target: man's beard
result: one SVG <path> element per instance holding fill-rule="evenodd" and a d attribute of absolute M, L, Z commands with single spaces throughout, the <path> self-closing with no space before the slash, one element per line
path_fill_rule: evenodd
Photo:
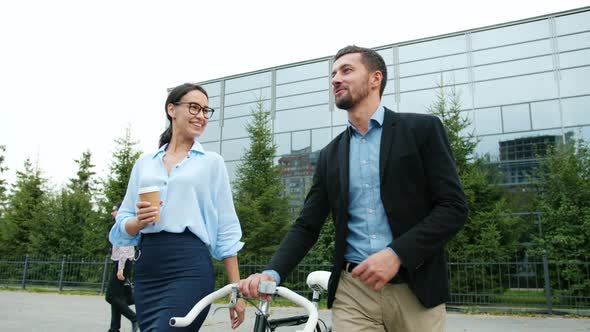
<path fill-rule="evenodd" d="M 347 95 L 336 101 L 336 106 L 341 109 L 343 110 L 347 110 L 351 109 L 354 105 L 354 103 L 351 96 L 349 95 Z"/>
<path fill-rule="evenodd" d="M 360 102 L 369 96 L 369 84 L 368 79 L 364 84 L 360 86 L 362 87 L 359 91 L 355 99 L 349 89 L 347 89 L 349 95 L 345 95 L 340 99 L 335 101 L 337 107 L 343 110 L 350 110 Z"/>

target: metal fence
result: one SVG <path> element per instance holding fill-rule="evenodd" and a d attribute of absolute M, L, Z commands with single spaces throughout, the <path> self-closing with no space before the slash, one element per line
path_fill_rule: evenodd
<path fill-rule="evenodd" d="M 590 261 L 549 261 L 545 255 L 536 259 L 530 258 L 500 262 L 475 262 L 471 261 L 455 262 L 448 262 L 451 296 L 449 305 L 512 307 L 541 309 L 550 313 L 557 309 L 566 309 L 585 310 L 590 309 Z M 113 264 L 109 257 L 99 258 L 64 257 L 55 258 L 27 256 L 15 259 L 0 259 L 0 286 L 7 288 L 40 288 L 63 291 L 68 290 L 82 290 L 100 293 L 104 292 Z M 288 277 L 284 285 L 306 296 L 310 293 L 305 284 L 306 277 L 309 272 L 317 270 L 330 270 L 331 265 L 303 261 Z M 241 259 L 240 270 L 242 277 L 260 271 L 265 267 L 266 259 L 252 260 Z M 224 268 L 221 262 L 213 261 L 216 272 L 216 288 L 226 283 Z"/>

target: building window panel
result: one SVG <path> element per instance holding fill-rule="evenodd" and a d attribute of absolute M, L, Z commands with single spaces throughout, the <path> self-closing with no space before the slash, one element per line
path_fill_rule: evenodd
<path fill-rule="evenodd" d="M 393 79 L 391 79 L 387 81 L 386 84 L 383 94 L 393 94 L 395 91 L 395 84 Z M 392 76 L 393 71 L 391 71 L 389 75 L 390 78 L 394 78 Z"/>
<path fill-rule="evenodd" d="M 532 56 L 546 55 L 551 53 L 551 44 L 550 39 L 536 41 L 513 45 L 481 50 L 473 52 L 473 62 L 475 66 L 489 63 L 500 62 L 510 60 L 517 58 L 534 57 Z"/>
<path fill-rule="evenodd" d="M 449 38 L 438 39 L 417 43 L 406 45 L 399 47 L 399 56 L 400 62 L 404 62 L 452 54 L 466 52 L 465 36 L 461 35 L 460 36 L 448 37 Z"/>
<path fill-rule="evenodd" d="M 334 126 L 332 132 L 332 138 L 334 138 L 341 134 L 341 133 L 347 129 L 347 126 Z"/>
<path fill-rule="evenodd" d="M 538 72 L 553 70 L 552 56 L 544 56 L 540 57 L 513 61 L 489 65 L 478 66 L 474 68 L 474 76 L 476 81 L 485 80 L 514 75 L 520 75 Z"/>
<path fill-rule="evenodd" d="M 419 61 L 400 64 L 400 74 L 401 78 L 409 76 L 450 70 L 459 69 L 467 67 L 467 59 L 465 54 L 456 55 Z"/>
<path fill-rule="evenodd" d="M 330 128 L 323 128 L 321 129 L 316 129 L 312 130 L 312 137 L 311 148 L 312 152 L 320 150 L 328 144 L 331 140 L 330 132 Z"/>
<path fill-rule="evenodd" d="M 571 135 L 577 139 L 582 139 L 586 141 L 586 142 L 590 141 L 590 126 L 577 126 L 579 127 L 570 128 L 568 132 Z"/>
<path fill-rule="evenodd" d="M 245 76 L 240 77 L 228 80 L 225 83 L 225 93 L 227 94 L 247 90 L 257 89 L 267 87 L 271 85 L 272 72 L 264 72 L 262 73 Z"/>
<path fill-rule="evenodd" d="M 243 139 L 227 140 L 222 141 L 222 155 L 225 160 L 232 161 L 241 159 L 243 155 L 250 145 L 250 138 L 241 138 Z"/>
<path fill-rule="evenodd" d="M 209 83 L 202 85 L 202 86 L 205 90 L 210 98 L 215 96 L 219 96 L 221 92 L 221 82 L 219 81 L 215 82 Z"/>
<path fill-rule="evenodd" d="M 216 97 L 209 97 L 208 101 L 209 103 L 209 107 L 214 108 L 217 112 L 220 106 L 220 97 L 218 96 Z M 219 114 L 215 115 L 218 116 Z"/>
<path fill-rule="evenodd" d="M 586 31 L 590 30 L 590 11 L 585 11 L 587 12 L 582 12 L 564 16 L 556 17 L 556 30 L 558 35 L 567 34 L 577 32 Z"/>
<path fill-rule="evenodd" d="M 502 133 L 502 122 L 501 115 L 499 106 L 494 108 L 489 108 L 479 109 L 475 110 L 476 130 L 476 135 L 482 135 L 495 134 Z"/>
<path fill-rule="evenodd" d="M 301 150 L 305 148 L 309 148 L 311 145 L 311 132 L 306 130 L 307 131 L 303 131 L 293 132 L 292 135 L 292 147 L 293 151 Z"/>
<path fill-rule="evenodd" d="M 281 84 L 290 82 L 303 80 L 313 78 L 328 76 L 330 72 L 329 63 L 328 61 L 323 61 L 302 65 L 296 66 L 278 70 L 276 72 L 276 80 L 277 84 Z"/>
<path fill-rule="evenodd" d="M 332 113 L 332 125 L 347 125 L 348 123 L 348 114 L 346 110 L 343 110 L 338 108 L 334 104 L 334 109 Z"/>
<path fill-rule="evenodd" d="M 279 98 L 277 98 L 276 103 L 277 110 L 288 109 L 321 104 L 329 102 L 329 93 L 327 90 L 318 92 L 294 96 Z"/>
<path fill-rule="evenodd" d="M 549 38 L 549 30 L 547 20 L 541 20 L 527 23 L 514 25 L 490 30 L 486 30 L 472 33 L 472 46 L 474 50 L 499 46 L 516 43 L 524 42 L 536 39 Z"/>
<path fill-rule="evenodd" d="M 479 108 L 507 104 L 513 104 L 538 100 L 557 98 L 556 87 L 553 72 L 513 77 L 475 83 L 475 107 Z"/>
<path fill-rule="evenodd" d="M 328 105 L 318 106 L 302 108 L 286 111 L 276 112 L 275 123 L 275 132 L 280 132 L 300 130 L 330 126 L 330 113 L 328 109 Z"/>
<path fill-rule="evenodd" d="M 590 66 L 588 67 L 584 67 L 572 69 L 562 70 L 560 72 L 562 78 L 560 82 L 561 88 L 561 96 L 564 97 L 581 95 L 586 94 L 590 94 Z"/>
<path fill-rule="evenodd" d="M 226 106 L 224 109 L 224 118 L 226 119 L 235 117 L 239 116 L 250 115 L 253 111 L 258 109 L 258 102 L 253 102 L 251 103 L 244 104 L 232 106 Z M 270 111 L 271 107 L 271 103 L 270 100 L 264 100 L 262 104 L 263 110 Z"/>
<path fill-rule="evenodd" d="M 413 90 L 429 88 L 435 88 L 439 85 L 441 80 L 441 75 L 443 80 L 447 85 L 458 84 L 463 84 L 468 82 L 468 74 L 467 70 L 457 70 L 441 73 L 435 73 L 411 77 L 400 79 L 400 88 L 402 92 L 410 90 Z"/>
<path fill-rule="evenodd" d="M 572 50 L 578 50 L 576 49 L 586 48 L 590 47 L 590 32 L 586 32 L 586 33 L 564 36 L 558 38 L 558 43 L 559 51 L 562 52 Z"/>
<path fill-rule="evenodd" d="M 383 95 L 381 102 L 382 105 L 387 108 L 393 111 L 397 111 L 397 105 L 395 101 L 395 95 L 391 94 L 387 94 L 389 95 Z"/>
<path fill-rule="evenodd" d="M 424 90 L 408 92 L 401 93 L 400 105 L 400 112 L 421 113 L 428 113 L 428 109 L 432 104 L 436 100 L 437 96 L 438 89 L 427 89 L 429 90 Z"/>
<path fill-rule="evenodd" d="M 564 53 L 559 54 L 561 68 L 564 68 L 578 66 L 590 65 L 590 49 L 584 50 Z"/>
<path fill-rule="evenodd" d="M 198 139 L 200 142 L 204 142 L 217 141 L 220 139 L 220 127 L 218 119 L 217 121 L 209 121 L 206 126 L 204 131 L 200 138 Z"/>
<path fill-rule="evenodd" d="M 586 125 L 590 124 L 590 99 L 589 95 L 584 97 L 562 99 L 563 116 L 564 126 Z"/>
<path fill-rule="evenodd" d="M 223 133 L 223 139 L 230 139 L 242 137 L 247 137 L 248 133 L 246 129 L 246 126 L 249 122 L 251 118 L 250 116 L 246 117 L 242 117 L 230 119 L 226 119 L 224 122 Z"/>
<path fill-rule="evenodd" d="M 242 161 L 237 161 L 227 162 L 226 160 L 225 164 L 228 174 L 229 179 L 232 183 L 236 180 L 237 170 L 241 162 Z"/>
<path fill-rule="evenodd" d="M 483 156 L 489 161 L 489 166 L 494 166 L 500 171 L 503 176 L 502 183 L 507 184 L 513 184 L 528 183 L 534 178 L 535 170 L 539 165 L 537 157 L 545 154 L 548 147 L 557 145 L 561 143 L 562 139 L 560 130 L 550 130 L 546 131 L 537 131 L 531 132 L 489 136 L 481 137 L 479 143 L 476 148 L 476 155 Z"/>
<path fill-rule="evenodd" d="M 260 89 L 247 91 L 238 93 L 226 94 L 225 97 L 225 105 L 228 106 L 245 103 L 251 102 L 255 102 L 261 99 L 263 100 L 271 98 L 271 88 L 262 88 Z"/>
<path fill-rule="evenodd" d="M 559 109 L 559 105 L 557 100 L 550 100 L 552 101 L 547 101 L 532 103 L 531 106 L 532 126 L 534 130 L 541 129 L 557 128 L 561 127 L 561 123 Z"/>
<path fill-rule="evenodd" d="M 282 133 L 280 134 L 275 134 L 274 137 L 274 141 L 277 146 L 277 149 L 276 154 L 279 155 L 291 154 L 291 133 Z"/>
<path fill-rule="evenodd" d="M 212 151 L 218 153 L 220 153 L 220 145 L 219 141 L 215 142 L 202 143 L 202 145 L 206 152 L 207 151 Z"/>
<path fill-rule="evenodd" d="M 493 162 L 501 161 L 531 159 L 535 157 L 538 153 L 544 153 L 547 146 L 546 142 L 555 143 L 561 141 L 561 131 L 557 129 L 551 130 L 534 131 L 523 133 L 518 133 L 488 136 L 480 137 L 480 141 L 476 148 L 476 153 L 480 156 L 488 156 L 489 160 Z M 502 152 L 502 146 L 506 147 L 510 146 Z M 514 144 L 512 147 L 510 143 Z"/>
<path fill-rule="evenodd" d="M 281 97 L 299 94 L 311 92 L 315 92 L 321 90 L 327 90 L 329 86 L 330 82 L 327 76 L 323 78 L 321 78 L 305 81 L 281 85 L 277 85 L 276 90 L 276 96 Z"/>
<path fill-rule="evenodd" d="M 521 104 L 517 105 L 506 106 L 502 107 L 502 115 L 504 127 L 504 132 L 510 132 L 531 130 L 529 106 L 528 104 Z"/>
<path fill-rule="evenodd" d="M 393 63 L 393 52 L 391 48 L 390 47 L 385 49 L 379 50 L 377 50 L 377 54 L 378 53 L 381 55 L 384 60 L 386 65 L 394 64 Z"/>

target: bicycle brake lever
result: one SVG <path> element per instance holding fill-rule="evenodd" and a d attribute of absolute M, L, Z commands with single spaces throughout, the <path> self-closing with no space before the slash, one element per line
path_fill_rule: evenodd
<path fill-rule="evenodd" d="M 231 309 L 232 308 L 236 305 L 237 301 L 238 293 L 238 288 L 236 287 L 234 287 L 231 292 L 229 304 L 225 305 L 221 305 L 213 310 L 213 316 L 219 309 L 223 309 L 227 308 Z"/>
<path fill-rule="evenodd" d="M 234 304 L 230 304 L 226 305 L 221 305 L 214 309 L 213 311 L 213 315 L 215 315 L 218 310 L 222 309 L 226 309 L 226 308 L 230 309 L 234 307 L 236 305 Z"/>

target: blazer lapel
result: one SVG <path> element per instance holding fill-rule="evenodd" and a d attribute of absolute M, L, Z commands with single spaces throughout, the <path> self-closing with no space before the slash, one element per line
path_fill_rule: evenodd
<path fill-rule="evenodd" d="M 379 167 L 380 181 L 382 182 L 385 171 L 385 167 L 389 156 L 391 148 L 393 144 L 393 139 L 395 131 L 395 127 L 397 120 L 397 114 L 385 107 L 384 120 L 382 130 L 382 134 L 380 148 Z"/>
<path fill-rule="evenodd" d="M 337 167 L 339 168 L 339 176 L 341 192 L 341 196 L 343 199 L 343 205 L 348 211 L 348 204 L 349 182 L 349 160 L 350 142 L 349 129 L 347 128 L 342 136 L 338 145 L 338 154 L 339 158 Z"/>

